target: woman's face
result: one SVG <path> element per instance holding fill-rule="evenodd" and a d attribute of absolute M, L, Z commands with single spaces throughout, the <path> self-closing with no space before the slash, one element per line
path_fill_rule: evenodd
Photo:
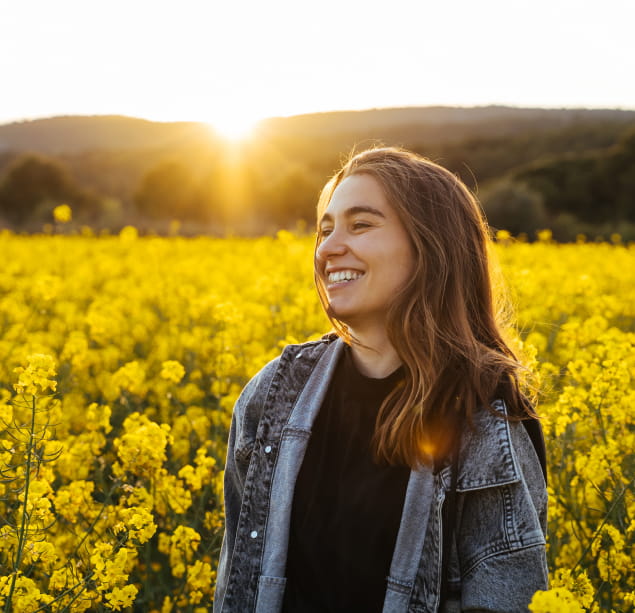
<path fill-rule="evenodd" d="M 370 327 L 378 326 L 385 328 L 388 309 L 397 292 L 413 274 L 414 264 L 414 253 L 409 237 L 395 210 L 389 203 L 378 181 L 368 173 L 348 176 L 336 188 L 326 209 L 319 220 L 319 232 L 321 237 L 316 253 L 316 271 L 325 288 L 330 310 L 335 317 L 347 324 L 352 331 L 362 333 Z"/>

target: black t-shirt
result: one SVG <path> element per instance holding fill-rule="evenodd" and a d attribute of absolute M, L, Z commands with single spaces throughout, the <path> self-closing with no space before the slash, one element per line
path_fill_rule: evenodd
<path fill-rule="evenodd" d="M 403 377 L 402 367 L 384 379 L 374 379 L 363 376 L 354 365 L 349 347 L 346 347 L 335 373 L 329 390 L 316 419 L 295 488 L 291 519 L 287 566 L 287 579 L 283 613 L 381 612 L 386 590 L 386 582 L 397 536 L 410 469 L 404 466 L 396 467 L 375 463 L 371 445 L 378 410 L 384 399 Z"/>

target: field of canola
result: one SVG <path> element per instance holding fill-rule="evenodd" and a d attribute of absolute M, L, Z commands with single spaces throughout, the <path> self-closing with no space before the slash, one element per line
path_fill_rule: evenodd
<path fill-rule="evenodd" d="M 318 337 L 330 328 L 318 305 L 312 282 L 312 240 L 281 233 L 275 239 L 139 238 L 131 227 L 114 237 L 49 236 L 29 237 L 0 234 L 0 421 L 0 607 L 5 611 L 207 611 L 211 602 L 222 529 L 222 469 L 231 408 L 243 384 L 285 344 Z M 635 246 L 604 244 L 555 245 L 545 240 L 534 244 L 504 243 L 495 247 L 516 308 L 519 337 L 543 389 L 538 411 L 543 416 L 550 466 L 549 559 L 553 589 L 536 594 L 531 609 L 536 613 L 578 611 L 633 611 L 635 510 L 633 483 L 635 449 Z"/>

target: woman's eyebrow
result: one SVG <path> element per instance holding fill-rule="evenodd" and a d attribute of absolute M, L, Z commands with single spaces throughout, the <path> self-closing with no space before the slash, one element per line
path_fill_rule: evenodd
<path fill-rule="evenodd" d="M 385 214 L 379 210 L 371 206 L 365 205 L 357 205 L 349 208 L 344 211 L 344 217 L 351 217 L 357 214 L 366 213 L 374 215 L 385 219 Z M 321 223 L 325 221 L 331 222 L 333 220 L 333 216 L 329 213 L 325 213 L 321 219 Z"/>

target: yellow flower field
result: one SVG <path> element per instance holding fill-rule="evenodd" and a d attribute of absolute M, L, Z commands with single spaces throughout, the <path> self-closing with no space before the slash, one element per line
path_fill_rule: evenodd
<path fill-rule="evenodd" d="M 222 529 L 222 467 L 231 408 L 243 384 L 285 344 L 318 337 L 330 328 L 319 307 L 312 280 L 312 240 L 282 232 L 275 239 L 139 238 L 131 227 L 114 237 L 0 235 L 0 507 L 0 606 L 5 611 L 207 611 L 211 604 Z M 530 609 L 536 613 L 572 611 L 634 611 L 635 500 L 633 493 L 635 449 L 635 247 L 618 244 L 554 245 L 544 236 L 541 242 L 530 244 L 503 241 L 495 248 L 517 312 L 519 345 L 538 374 L 542 391 L 538 411 L 543 416 L 550 466 L 549 556 L 553 589 L 536 594 Z"/>

